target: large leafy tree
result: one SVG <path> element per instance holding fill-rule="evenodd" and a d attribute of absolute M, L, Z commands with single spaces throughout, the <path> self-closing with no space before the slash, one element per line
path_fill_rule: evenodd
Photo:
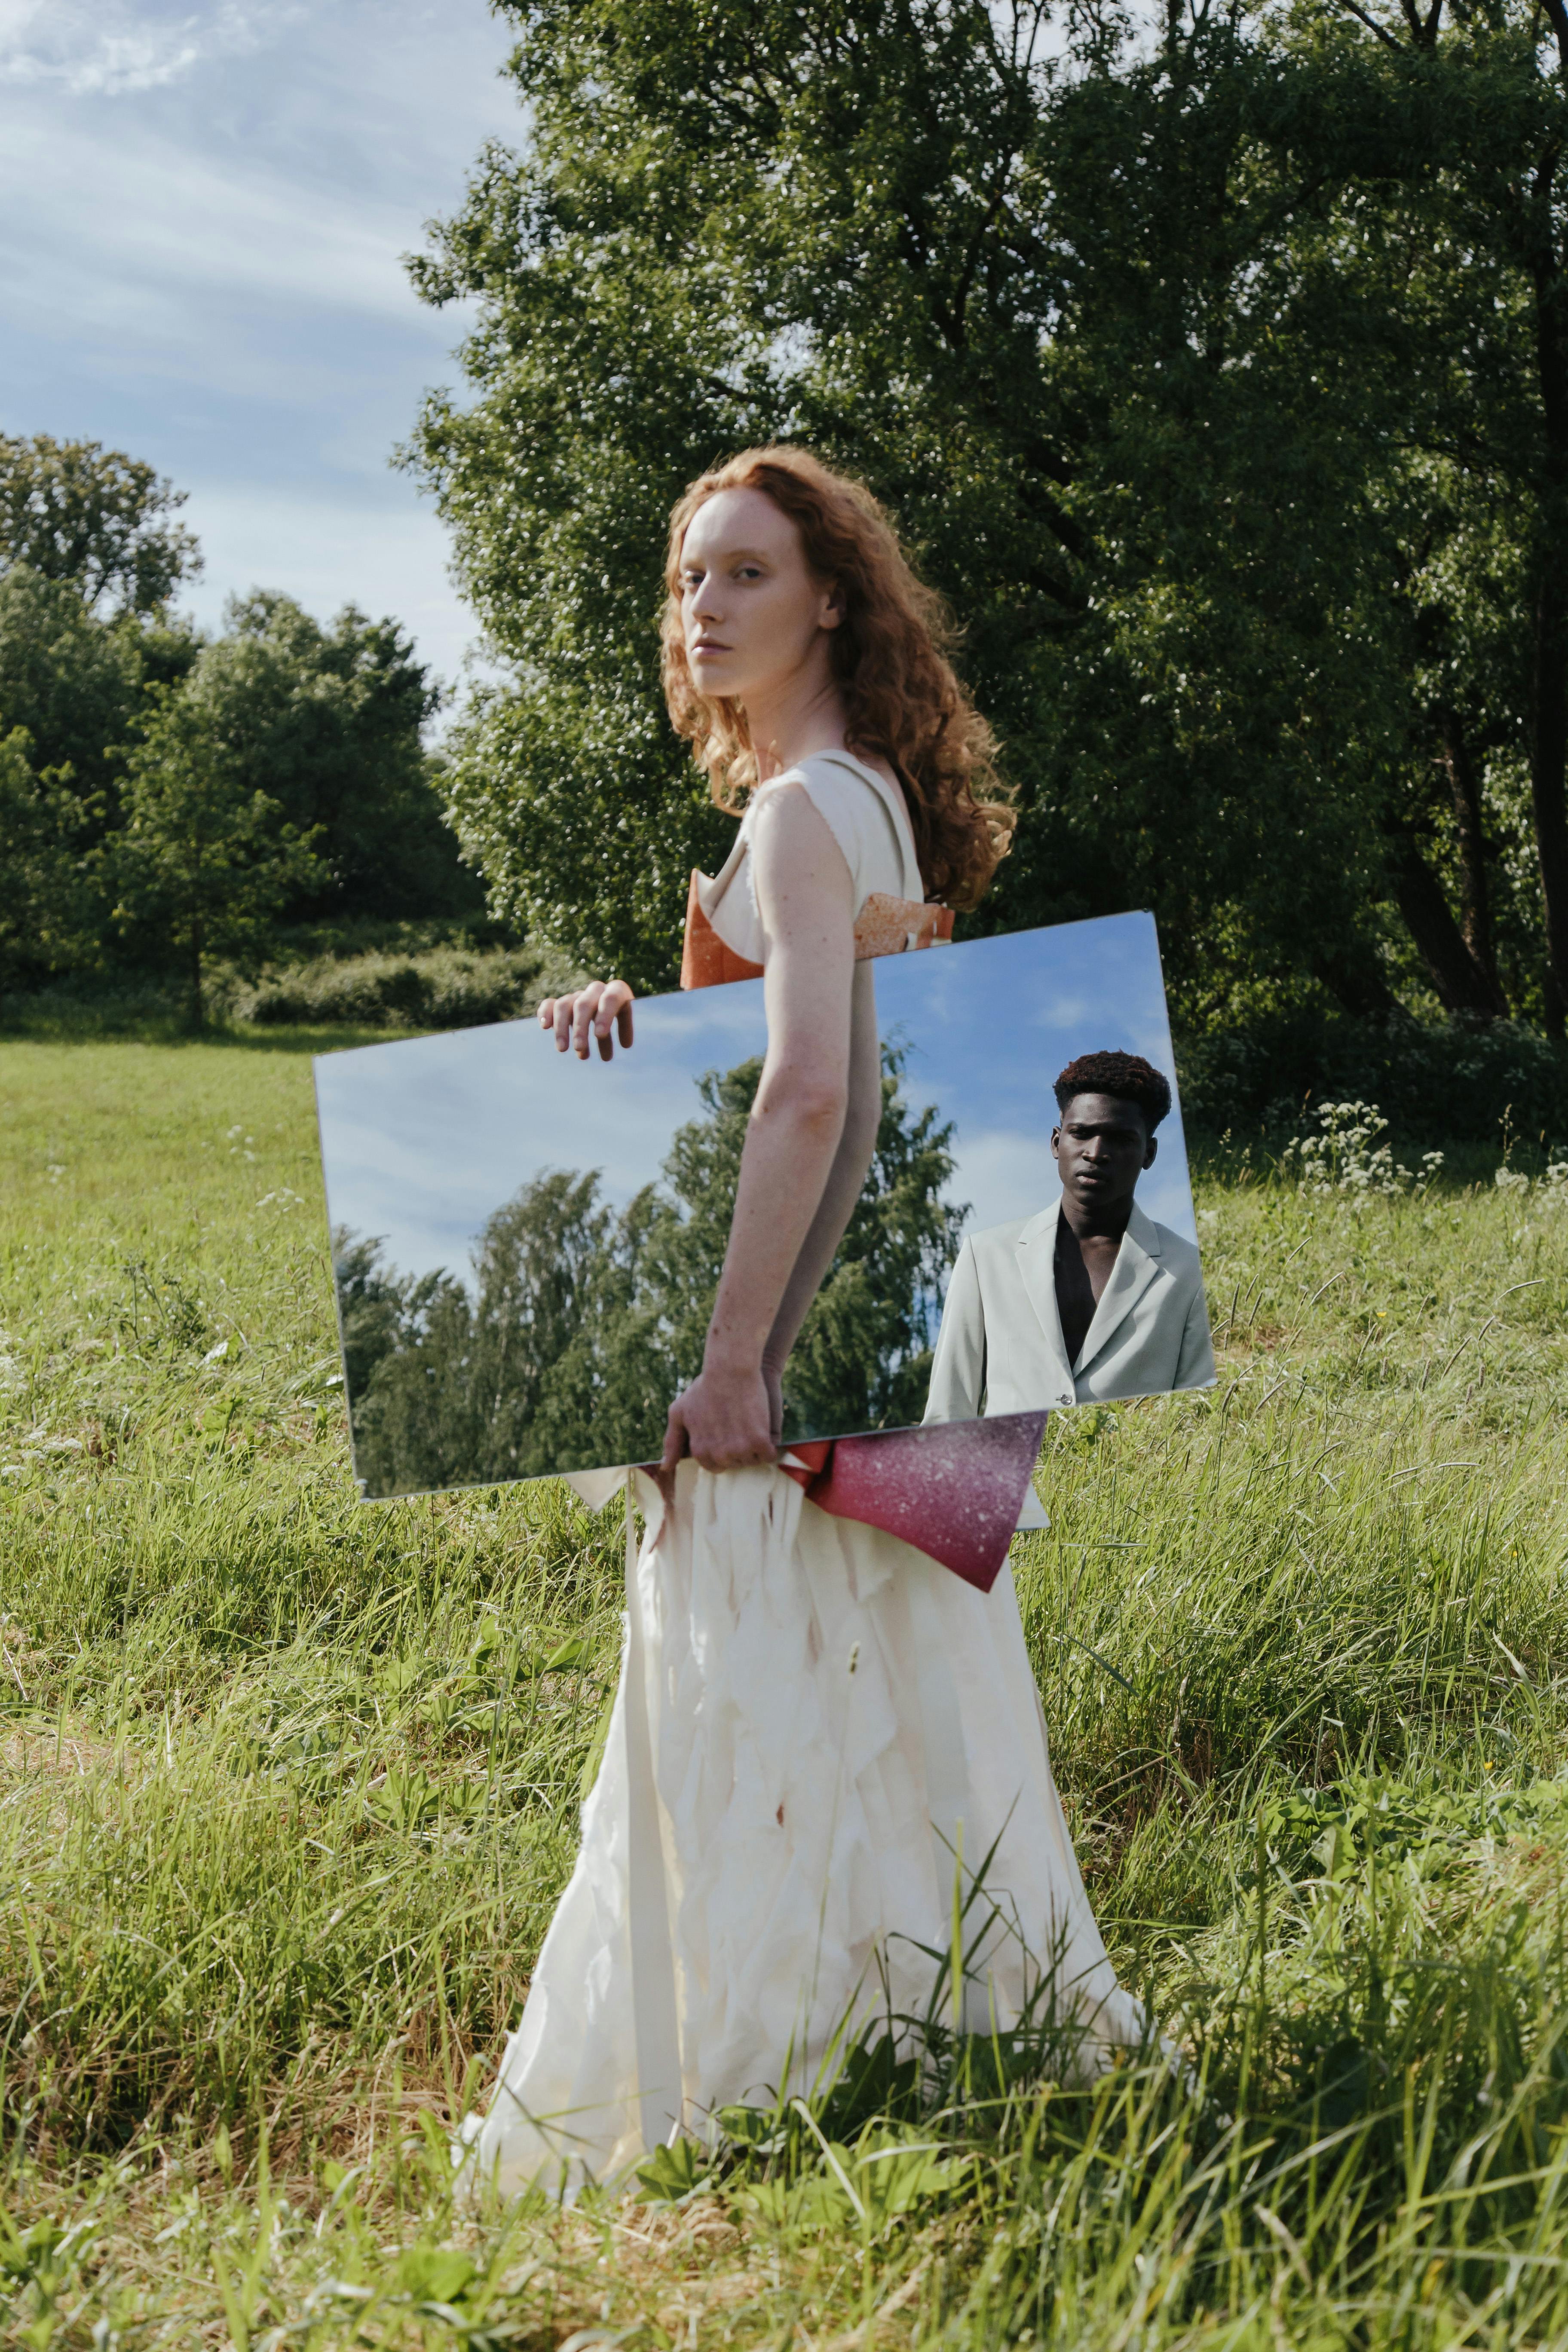
<path fill-rule="evenodd" d="M 765 433 L 794 433 L 862 471 L 891 503 L 966 625 L 964 662 L 1005 741 L 1025 821 L 985 919 L 1001 924 L 1152 902 L 1189 1018 L 1320 984 L 1353 1010 L 1385 1009 L 1406 983 L 1477 1014 L 1537 1002 L 1543 887 L 1552 971 L 1564 969 L 1555 904 L 1563 729 L 1562 499 L 1562 9 L 1301 0 L 1249 16 L 1172 8 L 1150 35 L 1110 11 L 1082 11 L 1062 42 L 1029 0 L 530 0 L 511 68 L 531 120 L 527 153 L 486 151 L 466 204 L 415 270 L 428 299 L 476 299 L 482 321 L 462 352 L 475 397 L 428 403 L 410 451 L 454 523 L 461 573 L 515 679 L 475 712 L 456 775 L 456 812 L 498 899 L 591 959 L 668 977 L 687 862 L 713 855 L 717 831 L 658 716 L 651 632 L 664 512 L 685 478 L 718 454 Z"/>
<path fill-rule="evenodd" d="M 1289 304 L 1289 271 L 1257 280 L 1271 205 L 1244 216 L 1242 98 L 1254 67 L 1229 29 L 1196 31 L 1152 65 L 1114 72 L 1097 50 L 1070 77 L 1045 53 L 1043 9 L 898 0 L 674 11 L 637 0 L 521 10 L 515 73 L 534 126 L 527 159 L 488 153 L 468 204 L 416 273 L 429 299 L 479 298 L 485 323 L 464 351 L 478 400 L 428 404 L 414 449 L 455 525 L 464 576 L 519 684 L 480 710 L 457 776 L 458 817 L 500 898 L 588 955 L 666 977 L 688 861 L 712 853 L 716 833 L 658 713 L 651 634 L 664 513 L 685 478 L 727 447 L 775 430 L 797 434 L 865 473 L 891 503 L 964 622 L 969 674 L 1003 735 L 1026 821 L 987 917 L 1005 925 L 1153 899 L 1191 975 L 1320 953 L 1365 996 L 1379 987 L 1352 915 L 1378 850 L 1367 813 L 1378 647 L 1364 644 L 1346 549 L 1380 532 L 1362 485 L 1344 483 L 1338 429 L 1359 388 L 1331 385 L 1308 397 L 1277 316 L 1240 351 L 1226 295 L 1248 270 L 1275 314 Z M 1347 746 L 1330 793 L 1322 791 L 1320 746 Z M 1283 396 L 1297 425 L 1282 478 L 1278 408 Z"/>
<path fill-rule="evenodd" d="M 0 891 L 0 995 L 17 983 L 69 965 L 89 952 L 98 905 L 85 871 L 79 836 L 79 803 L 55 778 L 38 776 L 32 764 L 30 738 L 19 727 L 0 737 L 0 842 L 4 850 L 4 887 Z"/>
<path fill-rule="evenodd" d="M 89 608 L 143 614 L 161 613 L 181 583 L 202 568 L 195 535 L 174 519 L 186 499 L 150 465 L 93 442 L 62 442 L 42 434 L 27 438 L 0 436 L 0 572 L 20 563 L 47 579 L 72 583 Z"/>

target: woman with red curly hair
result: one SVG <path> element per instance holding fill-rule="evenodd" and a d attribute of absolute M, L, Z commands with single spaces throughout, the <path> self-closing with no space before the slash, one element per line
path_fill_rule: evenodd
<path fill-rule="evenodd" d="M 744 1143 L 730 1241 L 699 1375 L 672 1403 L 659 1479 L 635 1474 L 648 1530 L 628 1585 L 627 1653 L 600 1776 L 584 1808 L 581 1855 L 549 1933 L 487 2117 L 471 2130 L 479 2175 L 506 2191 L 538 2177 L 615 2179 L 665 2138 L 717 2136 L 721 2110 L 808 2087 L 856 2034 L 930 2011 L 963 1906 L 964 2016 L 982 2033 L 1052 2027 L 1061 2063 L 1079 2072 L 1143 2032 L 1141 2012 L 1118 1986 L 1089 1910 L 1052 1780 L 1042 1718 L 1007 1569 L 983 1592 L 884 1528 L 816 1507 L 780 1459 L 783 1369 L 870 1165 L 881 1106 L 873 959 L 947 935 L 952 910 L 978 903 L 1007 847 L 1014 817 L 993 771 L 993 740 L 947 660 L 948 622 L 870 495 L 802 449 L 749 450 L 692 484 L 672 514 L 663 640 L 666 698 L 718 805 L 740 815 L 736 846 L 718 877 L 692 876 L 683 983 L 763 977 L 769 1043 Z M 610 980 L 542 1005 L 541 1024 L 584 1060 L 634 1044 L 632 992 Z"/>

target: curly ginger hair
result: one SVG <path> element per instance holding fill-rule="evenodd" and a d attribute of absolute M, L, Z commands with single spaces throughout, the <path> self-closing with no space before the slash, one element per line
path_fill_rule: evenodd
<path fill-rule="evenodd" d="M 995 743 L 946 656 L 956 634 L 943 600 L 917 579 L 881 507 L 861 484 L 832 469 L 805 448 L 774 444 L 744 451 L 692 482 L 672 510 L 662 626 L 662 673 L 668 708 L 676 731 L 689 740 L 716 806 L 736 813 L 757 781 L 757 762 L 742 708 L 733 700 L 702 696 L 688 664 L 681 610 L 680 565 L 685 531 L 700 506 L 724 488 L 759 489 L 797 525 L 811 573 L 840 591 L 845 616 L 831 639 L 831 658 L 847 714 L 846 739 L 850 750 L 887 759 L 903 785 L 927 895 L 961 910 L 977 905 L 1009 847 L 1016 818 L 994 769 Z"/>

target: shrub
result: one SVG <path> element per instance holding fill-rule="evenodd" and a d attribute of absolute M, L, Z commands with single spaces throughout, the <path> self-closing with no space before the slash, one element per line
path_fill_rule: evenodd
<path fill-rule="evenodd" d="M 1326 1100 L 1375 1102 L 1385 1115 L 1396 1148 L 1442 1141 L 1497 1141 L 1506 1120 L 1510 1134 L 1552 1144 L 1568 1137 L 1568 1048 L 1521 1023 L 1357 1021 L 1302 1012 L 1183 1039 L 1178 1051 L 1184 1115 L 1193 1127 L 1216 1133 L 1232 1128 L 1283 1135 L 1314 1121 Z"/>
<path fill-rule="evenodd" d="M 517 1017 L 571 977 L 560 959 L 545 949 L 527 948 L 477 950 L 447 948 L 405 954 L 374 952 L 344 960 L 325 955 L 295 966 L 266 971 L 254 984 L 237 988 L 230 1003 L 234 1020 L 262 1025 L 299 1024 L 447 1029 Z"/>

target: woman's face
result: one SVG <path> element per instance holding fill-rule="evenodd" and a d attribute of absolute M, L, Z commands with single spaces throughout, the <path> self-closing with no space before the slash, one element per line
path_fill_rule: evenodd
<path fill-rule="evenodd" d="M 679 579 L 686 653 L 694 682 L 703 696 L 752 704 L 785 690 L 826 653 L 826 636 L 843 618 L 837 593 L 810 573 L 798 528 L 765 493 L 753 488 L 720 490 L 700 507 L 687 529 L 682 545 Z"/>

